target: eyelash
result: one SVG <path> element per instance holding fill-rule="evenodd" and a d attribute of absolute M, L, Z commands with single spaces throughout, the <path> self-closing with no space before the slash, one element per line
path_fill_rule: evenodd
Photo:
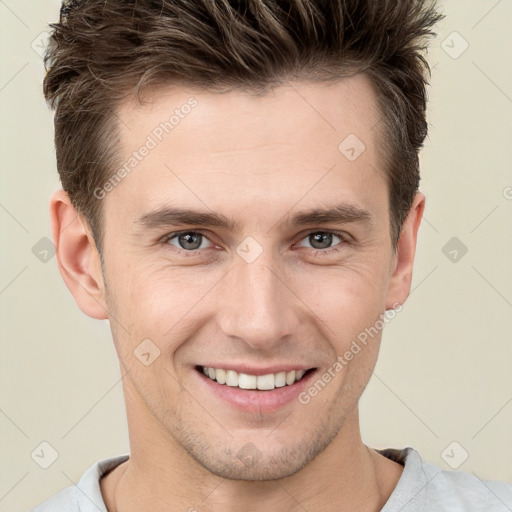
<path fill-rule="evenodd" d="M 316 257 L 319 252 L 321 256 L 339 251 L 338 245 L 346 245 L 350 244 L 349 238 L 347 234 L 343 232 L 328 230 L 312 230 L 304 235 L 301 239 L 301 241 L 313 234 L 331 234 L 336 236 L 341 239 L 341 242 L 332 247 L 324 249 L 318 249 L 310 248 Z M 181 231 L 170 233 L 166 235 L 161 239 L 161 243 L 166 246 L 170 246 L 169 241 L 174 238 L 186 233 L 199 234 L 213 243 L 208 237 L 207 235 L 200 231 L 184 230 Z M 189 256 L 200 254 L 205 249 L 187 250 L 181 249 L 175 246 L 172 246 L 174 251 L 181 255 L 183 253 Z"/>

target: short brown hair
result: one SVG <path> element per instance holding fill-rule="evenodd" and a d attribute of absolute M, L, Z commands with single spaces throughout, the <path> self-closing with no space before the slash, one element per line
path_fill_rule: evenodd
<path fill-rule="evenodd" d="M 426 37 L 434 35 L 431 28 L 443 16 L 436 11 L 435 0 L 84 0 L 68 0 L 62 4 L 60 22 L 49 25 L 53 28 L 45 60 L 44 94 L 50 106 L 55 109 L 55 137 L 57 165 L 63 187 L 75 207 L 88 221 L 99 250 L 102 244 L 101 202 L 92 192 L 115 172 L 119 122 L 116 111 L 122 101 L 134 96 L 140 99 L 143 89 L 164 85 L 185 85 L 218 92 L 234 89 L 265 91 L 270 87 L 295 80 L 332 82 L 357 72 L 365 73 L 373 83 L 381 110 L 387 158 L 384 172 L 388 182 L 392 240 L 395 247 L 404 221 L 420 183 L 418 152 L 427 134 L 426 111 L 426 86 L 430 68 L 422 55 Z"/>

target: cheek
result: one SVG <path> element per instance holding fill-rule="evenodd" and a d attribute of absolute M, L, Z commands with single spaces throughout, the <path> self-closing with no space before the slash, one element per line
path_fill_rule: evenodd
<path fill-rule="evenodd" d="M 308 301 L 306 291 L 310 292 L 309 298 L 313 311 L 320 320 L 317 324 L 332 350 L 332 365 L 338 363 L 336 368 L 331 367 L 331 374 L 336 375 L 334 388 L 340 386 L 342 390 L 339 395 L 340 407 L 354 402 L 367 384 L 377 360 L 382 330 L 382 316 L 385 311 L 386 290 L 388 275 L 379 265 L 360 265 L 347 269 L 334 269 L 317 280 L 303 279 L 301 294 Z M 332 375 L 324 375 L 329 379 Z"/>
<path fill-rule="evenodd" d="M 197 318 L 203 302 L 212 288 L 222 275 L 217 271 L 201 271 L 192 267 L 180 268 L 162 264 L 142 264 L 133 263 L 119 270 L 114 278 L 111 286 L 115 307 L 113 314 L 118 322 L 125 329 L 117 329 L 117 333 L 124 340 L 122 350 L 126 357 L 130 357 L 129 350 L 133 351 L 144 339 L 149 339 L 158 346 L 160 351 L 170 353 L 174 352 L 182 341 L 190 338 L 196 328 Z"/>
<path fill-rule="evenodd" d="M 317 310 L 320 317 L 329 327 L 323 331 L 334 352 L 330 374 L 336 375 L 334 389 L 338 388 L 336 403 L 338 407 L 345 408 L 355 405 L 371 376 L 378 357 L 382 332 L 384 325 L 382 318 L 385 311 L 385 275 L 352 273 L 344 279 L 340 278 L 335 285 L 325 292 L 317 302 Z"/>
<path fill-rule="evenodd" d="M 357 330 L 363 329 L 374 322 L 380 313 L 384 312 L 386 299 L 387 285 L 389 277 L 383 266 L 359 263 L 354 265 L 328 269 L 312 274 L 304 273 L 300 279 L 296 279 L 296 285 L 302 298 L 306 304 L 311 305 L 311 309 L 328 325 L 335 334 L 357 334 Z"/>

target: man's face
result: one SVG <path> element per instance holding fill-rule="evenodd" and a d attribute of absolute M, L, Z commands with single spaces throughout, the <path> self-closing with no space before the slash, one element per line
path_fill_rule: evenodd
<path fill-rule="evenodd" d="M 131 432 L 164 450 L 186 453 L 211 472 L 227 478 L 259 480 L 292 475 L 319 454 L 357 415 L 357 403 L 376 364 L 381 332 L 374 336 L 306 405 L 297 395 L 313 386 L 349 348 L 358 335 L 374 325 L 395 300 L 387 293 L 395 259 L 390 238 L 388 192 L 377 147 L 383 144 L 374 92 L 366 78 L 357 75 L 334 86 L 304 83 L 281 87 L 259 98 L 236 91 L 221 95 L 171 88 L 156 91 L 150 104 L 125 104 L 120 111 L 121 146 L 120 167 L 137 152 L 129 173 L 102 201 L 105 222 L 104 267 L 110 321 L 120 362 L 127 371 L 124 383 Z M 267 369 L 317 368 L 295 384 L 270 390 L 243 390 L 212 381 L 196 368 L 200 365 L 222 369 L 248 367 Z M 190 210 L 224 217 L 237 226 L 175 221 L 166 209 Z M 339 220 L 307 219 L 308 223 L 295 222 L 300 214 L 340 207 Z M 177 108 L 182 115 L 172 130 L 161 128 Z M 181 108 L 191 96 L 198 102 L 191 108 Z"/>

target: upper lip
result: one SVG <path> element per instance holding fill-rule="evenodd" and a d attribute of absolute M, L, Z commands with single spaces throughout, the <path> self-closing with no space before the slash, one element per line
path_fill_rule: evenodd
<path fill-rule="evenodd" d="M 253 375 L 257 376 L 282 372 L 289 372 L 295 370 L 303 370 L 305 371 L 316 367 L 312 366 L 292 364 L 278 364 L 266 367 L 257 367 L 246 364 L 213 363 L 209 363 L 200 366 L 217 369 L 232 370 L 241 373 Z"/>

